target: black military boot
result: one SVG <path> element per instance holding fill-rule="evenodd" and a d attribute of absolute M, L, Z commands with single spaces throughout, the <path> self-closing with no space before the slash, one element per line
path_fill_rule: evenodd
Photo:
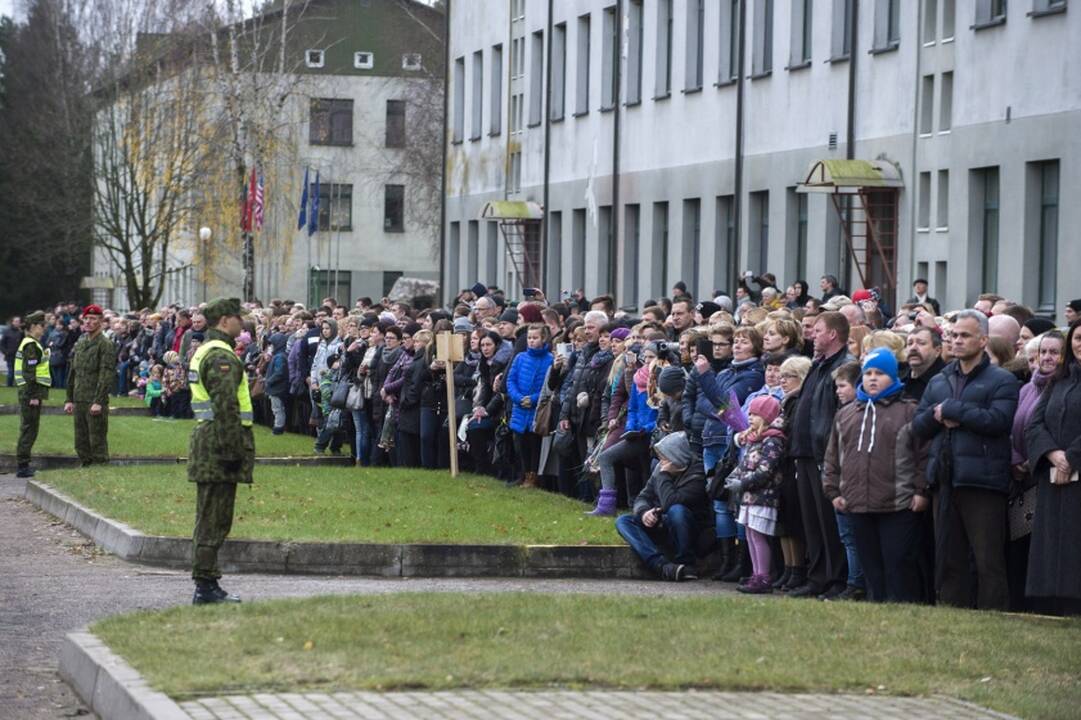
<path fill-rule="evenodd" d="M 219 586 L 216 580 L 196 580 L 196 588 L 193 597 L 193 605 L 206 604 L 213 604 L 226 602 L 231 603 L 239 603 L 240 599 L 236 596 L 229 594 Z"/>
<path fill-rule="evenodd" d="M 229 593 L 221 587 L 217 580 L 213 580 L 213 584 L 215 595 L 219 598 L 218 602 L 233 603 L 240 603 L 241 599 L 237 595 Z"/>
<path fill-rule="evenodd" d="M 720 538 L 718 542 L 720 549 L 720 566 L 716 572 L 712 577 L 713 580 L 720 581 L 734 569 L 738 562 L 738 553 L 735 547 L 735 542 L 734 538 Z"/>
<path fill-rule="evenodd" d="M 31 478 L 35 476 L 35 471 L 27 465 L 19 465 L 17 469 L 16 476 L 18 478 Z"/>

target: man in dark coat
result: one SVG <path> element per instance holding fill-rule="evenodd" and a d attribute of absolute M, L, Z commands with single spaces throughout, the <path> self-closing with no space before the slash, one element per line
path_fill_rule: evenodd
<path fill-rule="evenodd" d="M 1019 383 L 1012 374 L 991 364 L 985 352 L 988 338 L 988 318 L 976 310 L 963 310 L 955 318 L 950 346 L 955 359 L 930 381 L 912 424 L 914 433 L 922 440 L 932 440 L 927 472 L 929 484 L 935 492 L 936 553 L 938 600 L 959 607 L 971 607 L 977 589 L 976 605 L 981 609 L 1007 609 L 1008 599 L 1005 550 L 1007 538 L 1006 505 L 1012 475 L 1010 434 L 1019 394 Z M 975 560 L 976 578 L 970 574 L 970 557 Z"/>
<path fill-rule="evenodd" d="M 903 378 L 904 384 L 903 396 L 919 403 L 929 383 L 947 365 L 942 359 L 942 340 L 940 335 L 930 328 L 919 327 L 911 331 L 906 338 L 906 348 L 907 370 Z"/>

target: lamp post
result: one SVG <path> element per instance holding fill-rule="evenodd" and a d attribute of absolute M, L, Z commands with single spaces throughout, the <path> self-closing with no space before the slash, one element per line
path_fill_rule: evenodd
<path fill-rule="evenodd" d="M 212 229 L 206 226 L 202 226 L 199 231 L 199 237 L 203 247 L 202 260 L 203 292 L 202 302 L 207 302 L 207 280 L 208 266 L 207 266 L 209 243 L 212 237 Z"/>

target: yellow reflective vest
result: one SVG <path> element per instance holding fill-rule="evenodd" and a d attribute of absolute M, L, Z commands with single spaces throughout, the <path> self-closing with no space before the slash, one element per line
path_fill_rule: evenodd
<path fill-rule="evenodd" d="M 214 413 L 209 394 L 203 384 L 200 371 L 202 363 L 209 351 L 213 349 L 222 349 L 235 357 L 234 350 L 226 343 L 220 340 L 210 340 L 199 347 L 193 357 L 191 362 L 189 374 L 189 385 L 192 395 L 192 407 L 195 418 L 198 422 L 206 422 L 214 420 Z M 246 373 L 242 371 L 241 380 L 237 388 L 237 400 L 240 413 L 241 424 L 248 427 L 253 426 L 253 416 L 252 405 Z"/>
<path fill-rule="evenodd" d="M 27 346 L 32 344 L 36 346 L 39 354 L 39 358 L 34 369 L 34 383 L 47 387 L 51 387 L 51 379 L 49 367 L 49 351 L 43 348 L 37 340 L 28 335 L 22 341 L 16 353 L 14 367 L 16 384 L 21 387 L 27 384 L 26 369 L 24 365 L 24 350 Z"/>

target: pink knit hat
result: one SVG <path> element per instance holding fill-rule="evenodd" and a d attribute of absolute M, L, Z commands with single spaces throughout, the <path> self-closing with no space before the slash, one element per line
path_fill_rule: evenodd
<path fill-rule="evenodd" d="M 749 414 L 761 416 L 768 426 L 780 415 L 781 407 L 778 401 L 772 395 L 763 395 L 756 398 L 751 402 L 748 410 Z"/>

